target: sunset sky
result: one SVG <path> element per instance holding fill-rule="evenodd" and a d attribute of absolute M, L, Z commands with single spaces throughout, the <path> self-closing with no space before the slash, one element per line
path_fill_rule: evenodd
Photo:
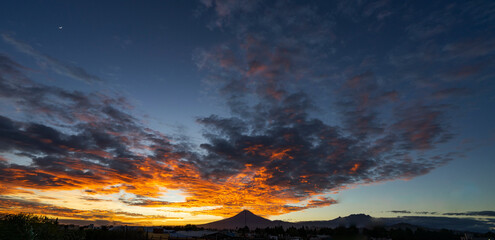
<path fill-rule="evenodd" d="M 324 220 L 361 212 L 375 217 L 428 216 L 471 218 L 495 224 L 495 1 L 467 1 L 236 1 L 230 0 L 168 1 L 0 1 L 0 213 L 28 212 L 56 217 L 66 222 L 80 223 L 152 225 L 176 225 L 205 223 L 233 215 L 245 209 L 267 218 L 291 221 Z"/>

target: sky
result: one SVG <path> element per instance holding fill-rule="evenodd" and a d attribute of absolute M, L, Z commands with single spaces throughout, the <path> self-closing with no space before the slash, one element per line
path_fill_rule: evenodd
<path fill-rule="evenodd" d="M 361 212 L 376 217 L 415 216 L 469 218 L 495 227 L 495 187 L 493 183 L 495 144 L 495 23 L 495 1 L 273 1 L 193 0 L 183 1 L 1 1 L 0 7 L 0 213 L 28 212 L 56 217 L 65 222 L 109 224 L 160 225 L 200 224 L 231 216 L 245 209 L 270 219 L 291 221 L 324 220 Z"/>

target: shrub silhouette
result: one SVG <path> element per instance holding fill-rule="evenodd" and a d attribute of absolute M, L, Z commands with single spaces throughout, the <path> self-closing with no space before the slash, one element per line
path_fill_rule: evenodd
<path fill-rule="evenodd" d="M 45 216 L 37 216 L 30 214 L 9 214 L 5 215 L 0 218 L 0 239 L 11 240 L 56 240 L 60 240 L 64 239 L 63 231 L 60 231 L 58 224 L 58 220 L 51 219 Z"/>
<path fill-rule="evenodd" d="M 103 227 L 100 229 L 86 229 L 82 227 L 78 229 L 68 229 L 67 226 L 59 225 L 57 219 L 52 219 L 45 216 L 38 216 L 30 214 L 21 213 L 19 214 L 9 214 L 0 216 L 0 240 L 86 240 L 119 240 L 123 239 L 130 240 L 142 240 L 146 239 L 146 236 L 142 230 L 134 230 L 108 231 L 108 227 Z"/>

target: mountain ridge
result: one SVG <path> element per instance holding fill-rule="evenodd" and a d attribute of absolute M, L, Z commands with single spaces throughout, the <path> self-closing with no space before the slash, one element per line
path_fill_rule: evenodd
<path fill-rule="evenodd" d="M 303 227 L 330 228 L 335 228 L 341 226 L 349 227 L 354 226 L 361 228 L 371 228 L 375 226 L 382 226 L 395 228 L 399 228 L 408 225 L 418 228 L 418 227 L 436 229 L 446 229 L 477 232 L 483 232 L 490 231 L 490 223 L 481 224 L 481 222 L 470 219 L 464 219 L 444 217 L 405 216 L 389 218 L 377 218 L 364 214 L 353 214 L 344 217 L 340 217 L 330 220 L 311 221 L 291 222 L 276 220 L 270 220 L 256 215 L 248 210 L 244 210 L 231 217 L 197 226 L 209 229 L 238 229 L 246 226 L 251 229 L 282 226 L 284 228 L 294 227 L 298 228 Z"/>
<path fill-rule="evenodd" d="M 353 225 L 357 227 L 364 227 L 372 225 L 374 221 L 371 216 L 363 214 L 355 214 L 345 217 L 341 217 L 331 220 L 315 221 L 290 222 L 278 220 L 270 220 L 256 215 L 248 210 L 244 210 L 231 217 L 197 226 L 212 229 L 235 229 L 242 228 L 246 226 L 251 229 L 280 226 L 285 228 L 306 226 L 311 227 L 328 227 L 349 226 Z"/>

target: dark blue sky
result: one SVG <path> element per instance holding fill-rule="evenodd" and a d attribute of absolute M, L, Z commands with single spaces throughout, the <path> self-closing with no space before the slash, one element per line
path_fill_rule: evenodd
<path fill-rule="evenodd" d="M 491 1 L 230 1 L 203 0 L 199 1 L 114 1 L 96 2 L 36 1 L 9 1 L 0 3 L 0 96 L 1 120 L 0 181 L 5 184 L 0 210 L 14 202 L 21 208 L 33 200 L 62 208 L 84 210 L 83 204 L 91 197 L 96 207 L 109 211 L 109 216 L 121 210 L 145 214 L 142 220 L 151 221 L 161 211 L 178 211 L 170 221 L 201 222 L 216 216 L 227 216 L 244 207 L 273 218 L 298 220 L 325 219 L 362 212 L 378 216 L 396 216 L 399 209 L 413 212 L 457 213 L 495 210 L 492 180 L 495 133 L 494 123 L 495 4 Z M 63 204 L 60 199 L 69 192 L 77 194 L 77 204 Z M 213 193 L 233 196 L 229 198 L 204 199 Z M 111 201 L 118 207 L 104 205 Z"/>

